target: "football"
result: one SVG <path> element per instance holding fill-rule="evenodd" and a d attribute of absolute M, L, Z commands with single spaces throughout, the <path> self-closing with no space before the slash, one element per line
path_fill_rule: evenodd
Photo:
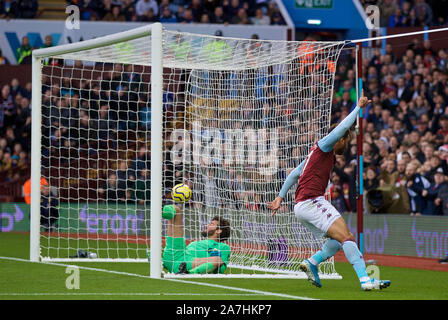
<path fill-rule="evenodd" d="M 171 194 L 173 200 L 178 203 L 185 202 L 189 201 L 191 199 L 192 193 L 191 189 L 185 184 L 181 183 L 173 187 Z"/>

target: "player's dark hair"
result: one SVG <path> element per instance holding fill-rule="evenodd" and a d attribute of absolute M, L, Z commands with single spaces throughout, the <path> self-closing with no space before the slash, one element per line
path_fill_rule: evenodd
<path fill-rule="evenodd" d="M 213 217 L 212 221 L 218 221 L 218 227 L 221 231 L 218 238 L 219 242 L 223 242 L 227 240 L 230 236 L 231 231 L 230 222 L 222 217 L 217 215 L 218 216 Z"/>

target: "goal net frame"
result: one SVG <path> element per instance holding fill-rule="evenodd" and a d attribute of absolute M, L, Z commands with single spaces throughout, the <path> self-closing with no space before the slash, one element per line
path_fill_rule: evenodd
<path fill-rule="evenodd" d="M 32 98 L 32 155 L 31 178 L 31 218 L 30 241 L 30 261 L 68 261 L 147 262 L 147 260 L 98 258 L 85 260 L 65 258 L 53 258 L 41 257 L 40 234 L 41 165 L 42 109 L 42 61 L 46 58 L 104 47 L 147 36 L 151 36 L 151 200 L 150 209 L 151 213 L 150 230 L 150 274 L 151 278 L 172 277 L 177 275 L 171 274 L 164 274 L 162 262 L 162 217 L 163 195 L 162 189 L 163 161 L 162 151 L 163 147 L 163 71 L 164 67 L 163 56 L 163 29 L 161 23 L 155 23 L 150 25 L 119 33 L 81 42 L 32 51 L 32 81 L 33 85 Z M 299 271 L 287 272 L 270 268 L 260 273 L 244 274 L 246 273 L 224 275 L 224 277 L 261 278 L 306 278 L 305 274 Z M 336 273 L 322 274 L 322 279 L 342 279 L 340 275 Z M 207 274 L 200 277 L 223 277 L 223 275 L 217 275 Z M 249 268 L 246 266 L 235 266 L 240 269 Z M 292 57 L 285 57 L 286 61 Z M 253 271 L 258 271 L 254 269 L 249 267 Z"/>

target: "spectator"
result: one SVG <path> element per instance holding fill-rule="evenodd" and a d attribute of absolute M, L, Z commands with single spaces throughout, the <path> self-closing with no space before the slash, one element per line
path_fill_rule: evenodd
<path fill-rule="evenodd" d="M 410 199 L 411 215 L 421 215 L 426 207 L 426 200 L 422 194 L 423 190 L 430 188 L 430 182 L 425 178 L 420 175 L 417 171 L 419 164 L 415 162 L 407 164 L 406 171 L 406 177 L 407 181 L 406 185 Z"/>
<path fill-rule="evenodd" d="M 124 199 L 125 197 L 125 191 L 118 188 L 117 179 L 117 175 L 115 174 L 110 174 L 110 176 L 106 178 L 108 179 L 102 180 L 105 181 L 104 185 L 99 188 L 98 189 L 98 197 L 108 202 L 115 202 L 119 199 Z"/>
<path fill-rule="evenodd" d="M 405 19 L 402 14 L 402 10 L 398 7 L 394 10 L 396 11 L 391 15 L 389 19 L 388 26 L 389 28 L 400 27 L 404 27 L 405 25 Z"/>
<path fill-rule="evenodd" d="M 277 12 L 273 14 L 271 20 L 271 25 L 286 25 L 286 24 L 281 15 L 279 12 Z"/>
<path fill-rule="evenodd" d="M 434 181 L 429 188 L 422 191 L 422 195 L 426 200 L 426 206 L 422 213 L 425 215 L 443 215 L 444 206 L 446 206 L 447 199 L 440 198 L 442 197 L 444 192 L 447 193 L 448 190 L 444 190 L 448 187 L 446 177 L 441 167 L 438 167 L 434 175 Z"/>
<path fill-rule="evenodd" d="M 149 206 L 151 198 L 151 187 L 150 172 L 148 169 L 144 168 L 141 172 L 140 176 L 137 177 L 135 189 L 135 198 L 137 202 L 137 204 L 141 205 L 145 205 Z"/>
<path fill-rule="evenodd" d="M 113 5 L 111 11 L 107 12 L 103 18 L 102 20 L 105 21 L 110 21 L 117 22 L 122 21 L 120 22 L 126 21 L 126 17 L 125 16 L 121 11 L 121 7 L 117 5 L 114 6 Z"/>
<path fill-rule="evenodd" d="M 165 8 L 169 8 L 171 13 L 176 11 L 176 6 L 171 4 L 170 1 L 171 0 L 162 0 L 160 3 L 159 8 L 159 12 L 161 18 L 165 9 Z"/>
<path fill-rule="evenodd" d="M 217 6 L 214 11 L 214 13 L 211 19 L 212 23 L 219 24 L 226 24 L 228 23 L 228 19 L 227 18 L 224 14 L 224 11 L 222 7 L 221 6 Z"/>
<path fill-rule="evenodd" d="M 176 16 L 172 14 L 171 9 L 167 6 L 162 8 L 162 15 L 159 20 L 160 20 L 161 23 L 177 23 L 177 18 Z"/>
<path fill-rule="evenodd" d="M 31 46 L 29 42 L 29 38 L 26 36 L 22 37 L 22 41 L 21 45 L 17 50 L 16 56 L 18 65 L 19 64 L 31 64 L 31 54 L 33 49 Z"/>
<path fill-rule="evenodd" d="M 178 17 L 178 22 L 183 23 L 193 23 L 194 21 L 193 11 L 189 8 L 186 8 L 184 12 L 182 17 Z"/>
<path fill-rule="evenodd" d="M 200 22 L 201 20 L 202 14 L 203 16 L 204 10 L 201 1 L 202 0 L 191 0 L 191 2 L 189 6 L 187 8 L 191 10 L 193 17 L 194 22 Z"/>
<path fill-rule="evenodd" d="M 240 8 L 238 11 L 237 15 L 233 17 L 230 21 L 231 24 L 251 24 L 251 22 L 248 17 L 245 9 L 244 8 Z"/>
<path fill-rule="evenodd" d="M 408 27 L 418 27 L 422 26 L 422 22 L 419 17 L 420 16 L 417 16 L 415 9 L 411 9 L 409 15 L 409 16 L 406 20 L 406 21 L 405 25 Z"/>
<path fill-rule="evenodd" d="M 40 208 L 41 212 L 40 224 L 45 232 L 50 232 L 55 231 L 56 225 L 58 221 L 59 217 L 59 203 L 58 199 L 51 191 L 50 187 L 46 181 L 43 183 L 41 183 L 41 199 Z"/>
<path fill-rule="evenodd" d="M 222 5 L 226 16 L 230 18 L 238 15 L 238 10 L 242 7 L 239 0 L 223 0 Z"/>
<path fill-rule="evenodd" d="M 141 19 L 146 16 L 147 16 L 149 10 L 151 9 L 152 11 L 152 16 L 157 16 L 158 14 L 158 5 L 156 1 L 154 0 L 138 0 L 135 7 L 136 13 L 140 20 Z"/>
<path fill-rule="evenodd" d="M 385 0 L 379 5 L 380 15 L 380 23 L 381 27 L 387 27 L 389 20 L 390 22 L 390 17 L 396 12 L 397 6 L 394 0 Z"/>
<path fill-rule="evenodd" d="M 30 19 L 35 18 L 37 13 L 38 7 L 38 1 L 36 0 L 20 0 L 19 3 L 18 9 L 20 13 L 20 18 L 25 19 Z"/>
<path fill-rule="evenodd" d="M 264 14 L 263 10 L 261 8 L 257 8 L 255 11 L 255 16 L 251 18 L 251 21 L 253 25 L 270 25 L 270 18 Z"/>
<path fill-rule="evenodd" d="M 150 154 L 146 147 L 147 146 L 141 146 L 138 151 L 137 157 L 132 162 L 130 168 L 137 178 L 141 178 L 143 170 L 149 170 L 151 165 Z"/>
<path fill-rule="evenodd" d="M 0 66 L 5 65 L 9 65 L 10 63 L 8 59 L 4 56 L 3 55 L 1 48 L 0 51 Z"/>
<path fill-rule="evenodd" d="M 416 15 L 424 26 L 432 26 L 433 14 L 431 7 L 424 1 L 426 0 L 415 0 L 414 6 L 413 9 L 416 13 Z"/>
<path fill-rule="evenodd" d="M 9 85 L 4 85 L 2 88 L 0 98 L 0 134 L 4 133 L 4 129 L 9 126 L 14 125 L 15 113 L 15 107 L 13 97 L 11 94 L 10 87 Z"/>
<path fill-rule="evenodd" d="M 134 0 L 123 0 L 122 3 L 122 13 L 125 15 L 126 21 L 132 21 L 134 16 L 137 20 L 138 17 L 136 13 L 135 5 L 134 4 Z"/>
<path fill-rule="evenodd" d="M 16 0 L 0 0 L 0 19 L 8 19 L 6 20 L 18 18 L 20 14 L 19 7 L 19 2 Z"/>
<path fill-rule="evenodd" d="M 139 17 L 139 21 L 144 22 L 158 22 L 159 20 L 159 19 L 154 12 L 152 8 L 151 8 L 147 10 L 144 15 L 140 16 Z"/>

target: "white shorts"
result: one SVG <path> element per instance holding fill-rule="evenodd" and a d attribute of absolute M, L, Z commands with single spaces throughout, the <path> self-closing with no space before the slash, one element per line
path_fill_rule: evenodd
<path fill-rule="evenodd" d="M 303 225 L 309 229 L 317 239 L 325 236 L 329 228 L 341 215 L 333 205 L 329 202 L 322 196 L 314 199 L 307 200 L 297 203 L 294 207 L 294 211 L 295 215 Z"/>

